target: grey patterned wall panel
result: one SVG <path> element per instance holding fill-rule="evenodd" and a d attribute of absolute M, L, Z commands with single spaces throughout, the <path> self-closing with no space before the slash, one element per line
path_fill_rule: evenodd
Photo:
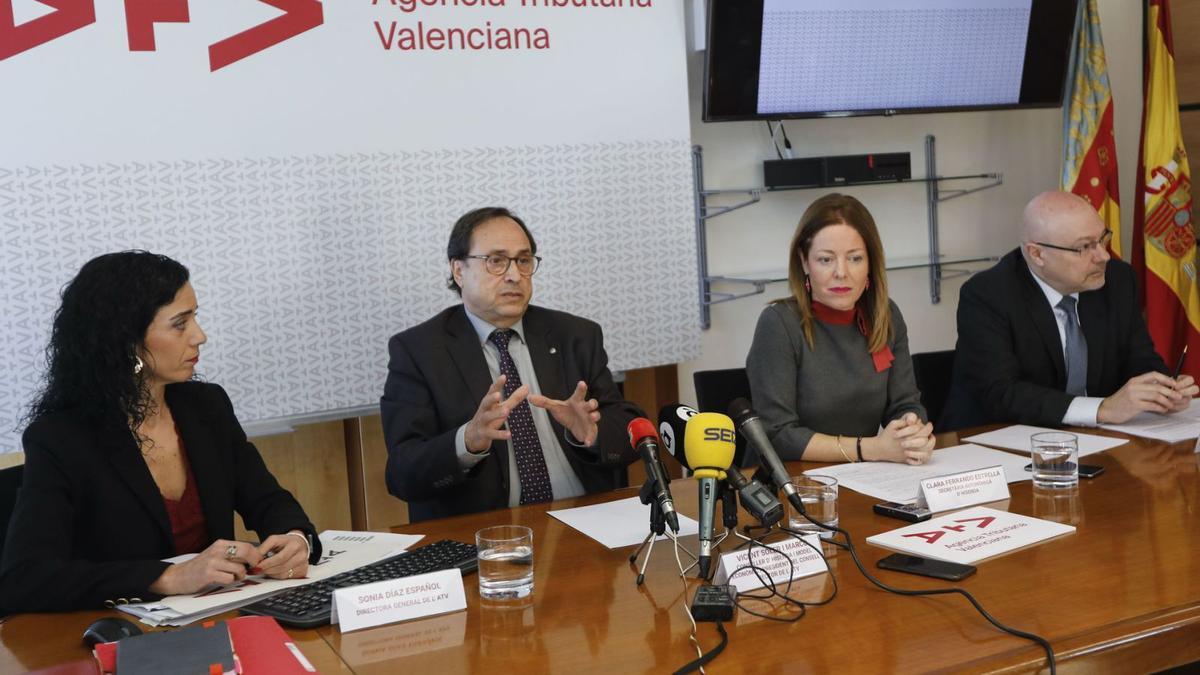
<path fill-rule="evenodd" d="M 39 383 L 44 364 L 42 355 L 59 290 L 84 261 L 102 252 L 137 247 L 172 255 L 191 268 L 209 344 L 201 351 L 200 376 L 226 386 L 244 423 L 377 403 L 386 370 L 386 338 L 425 319 L 457 300 L 444 286 L 446 241 L 451 224 L 467 209 L 486 204 L 508 205 L 527 220 L 546 259 L 535 280 L 534 302 L 592 318 L 602 324 L 612 367 L 621 370 L 670 363 L 698 356 L 699 339 L 690 145 L 683 140 L 382 153 L 60 166 L 0 167 L 0 451 L 18 450 L 20 418 Z"/>

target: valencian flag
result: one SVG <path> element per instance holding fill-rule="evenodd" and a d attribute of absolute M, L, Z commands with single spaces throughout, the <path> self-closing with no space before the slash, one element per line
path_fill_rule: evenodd
<path fill-rule="evenodd" d="M 1120 257 L 1121 243 L 1117 159 L 1113 129 L 1113 106 L 1096 0 L 1086 0 L 1079 5 L 1072 47 L 1067 87 L 1068 104 L 1064 106 L 1062 189 L 1079 195 L 1089 200 L 1114 235 L 1110 244 L 1110 251 Z"/>
<path fill-rule="evenodd" d="M 1174 367 L 1185 345 L 1191 344 L 1183 371 L 1200 379 L 1200 296 L 1197 285 L 1197 260 L 1189 166 L 1180 127 L 1170 18 L 1167 0 L 1148 0 L 1146 19 L 1146 41 L 1143 124 L 1136 198 L 1138 206 L 1134 213 L 1133 262 L 1139 273 L 1148 328 L 1157 350 L 1170 368 Z"/>

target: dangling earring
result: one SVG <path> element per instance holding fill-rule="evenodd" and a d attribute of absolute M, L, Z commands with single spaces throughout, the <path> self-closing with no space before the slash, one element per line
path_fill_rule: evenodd
<path fill-rule="evenodd" d="M 871 284 L 869 276 L 866 281 L 865 288 L 864 290 L 870 289 Z"/>
<path fill-rule="evenodd" d="M 805 276 L 804 286 L 807 293 L 811 295 L 811 284 L 809 276 Z"/>
<path fill-rule="evenodd" d="M 144 368 L 144 364 L 139 355 L 135 355 L 135 362 L 133 372 L 135 376 L 140 374 Z"/>

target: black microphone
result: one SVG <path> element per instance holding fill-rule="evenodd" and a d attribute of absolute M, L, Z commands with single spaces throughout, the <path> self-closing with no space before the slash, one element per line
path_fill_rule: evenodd
<path fill-rule="evenodd" d="M 757 480 L 749 480 L 736 468 L 731 466 L 726 472 L 728 481 L 739 494 L 742 507 L 764 527 L 770 527 L 781 520 L 783 516 L 783 509 L 782 505 L 774 493 Z"/>
<path fill-rule="evenodd" d="M 698 410 L 682 404 L 676 403 L 664 407 L 660 410 L 659 417 L 658 433 L 664 447 L 670 455 L 676 459 L 684 468 L 690 471 L 692 467 L 688 464 L 684 447 L 687 421 L 693 416 L 698 414 Z"/>
<path fill-rule="evenodd" d="M 631 444 L 641 455 L 649 478 L 654 484 L 654 492 L 656 501 L 672 531 L 679 533 L 679 523 L 665 470 L 661 463 L 658 447 L 658 437 L 653 424 L 648 419 L 639 417 L 631 421 L 627 428 Z"/>
<path fill-rule="evenodd" d="M 786 497 L 799 514 L 804 514 L 805 511 L 801 497 L 794 486 L 790 483 L 788 474 L 765 431 L 762 422 L 745 398 L 737 398 L 729 405 L 729 414 L 734 420 L 740 432 L 756 450 L 767 468 L 770 479 L 776 489 L 783 491 Z"/>

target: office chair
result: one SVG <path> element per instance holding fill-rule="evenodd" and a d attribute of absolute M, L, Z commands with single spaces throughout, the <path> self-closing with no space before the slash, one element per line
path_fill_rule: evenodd
<path fill-rule="evenodd" d="M 915 380 L 921 395 L 921 401 L 927 412 L 929 421 L 933 422 L 935 431 L 942 431 L 940 426 L 941 416 L 948 398 L 952 378 L 955 350 L 942 351 L 913 354 L 912 358 Z"/>
<path fill-rule="evenodd" d="M 736 398 L 751 400 L 750 387 L 745 367 L 739 368 L 699 371 L 692 373 L 697 399 L 697 409 L 702 412 L 715 412 L 728 415 L 729 404 Z M 741 458 L 739 465 L 744 467 L 748 464 L 757 464 L 757 453 L 747 453 L 742 435 L 738 433 L 736 457 Z"/>

